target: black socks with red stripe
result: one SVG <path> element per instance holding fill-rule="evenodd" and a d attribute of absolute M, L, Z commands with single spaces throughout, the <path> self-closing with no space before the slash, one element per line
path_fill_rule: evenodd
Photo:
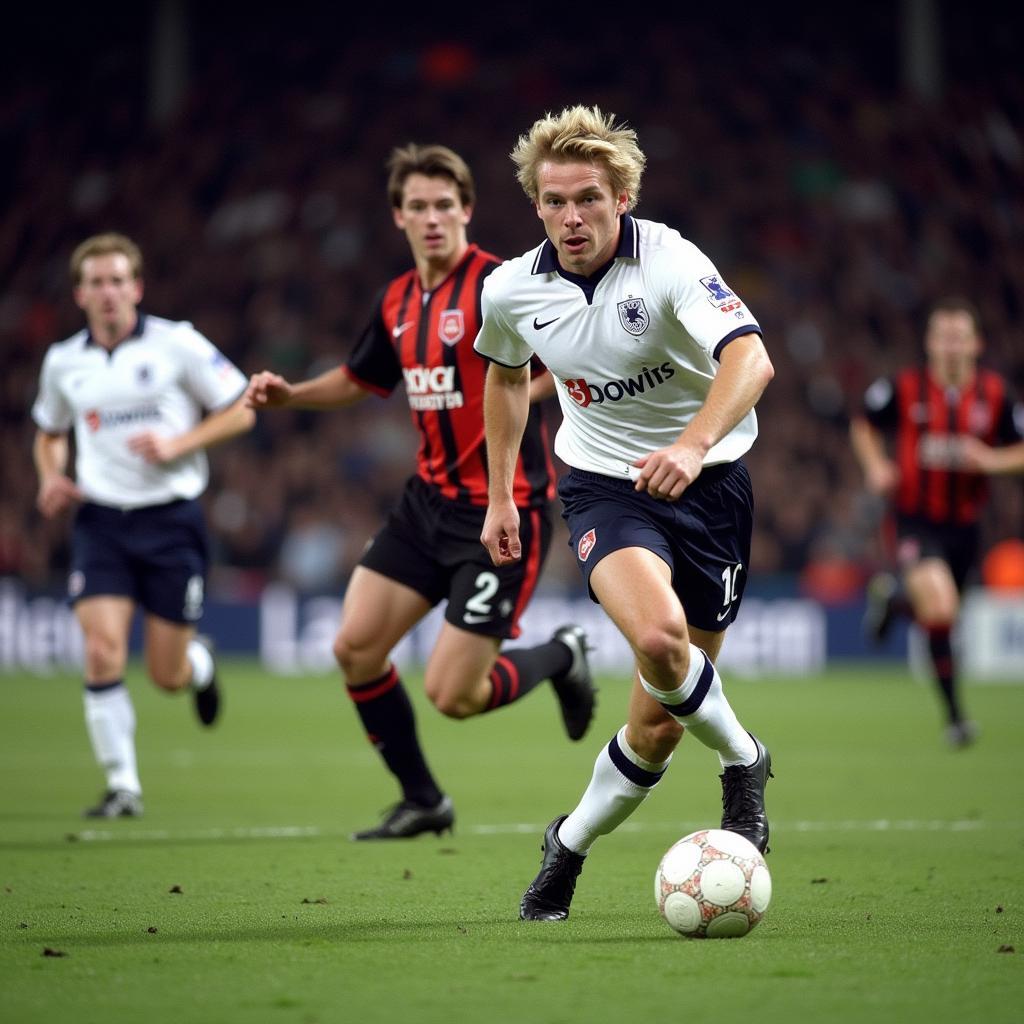
<path fill-rule="evenodd" d="M 389 769 L 399 782 L 405 799 L 425 807 L 435 807 L 444 797 L 428 767 L 418 739 L 413 708 L 396 669 L 392 666 L 386 674 L 363 684 L 346 686 L 348 693 L 353 701 L 367 735 Z"/>
<path fill-rule="evenodd" d="M 544 681 L 569 670 L 572 663 L 572 654 L 564 643 L 553 640 L 531 648 L 519 648 L 503 653 L 497 658 L 489 676 L 492 687 L 492 697 L 484 711 L 489 712 L 522 698 Z"/>
<path fill-rule="evenodd" d="M 947 625 L 924 627 L 927 634 L 929 650 L 936 681 L 950 724 L 957 724 L 963 720 L 962 711 L 959 704 L 954 661 L 951 643 L 951 627 Z"/>

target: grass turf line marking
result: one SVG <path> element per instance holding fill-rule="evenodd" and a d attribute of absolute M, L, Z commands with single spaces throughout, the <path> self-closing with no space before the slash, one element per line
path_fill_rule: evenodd
<path fill-rule="evenodd" d="M 325 838 L 348 835 L 348 830 L 326 829 L 315 826 L 287 826 L 243 827 L 186 831 L 158 830 L 133 830 L 130 825 L 124 831 L 89 829 L 69 834 L 81 842 L 207 841 L 221 839 L 264 839 Z M 818 821 L 772 822 L 773 830 L 781 832 L 928 832 L 949 831 L 963 832 L 986 829 L 990 823 L 969 819 L 952 820 L 877 819 L 873 820 Z M 535 834 L 543 831 L 545 825 L 533 823 L 510 823 L 504 824 L 466 826 L 464 832 L 475 835 Z M 683 821 L 672 823 L 623 823 L 618 830 L 632 832 L 652 832 L 692 830 L 706 826 L 706 822 Z"/>

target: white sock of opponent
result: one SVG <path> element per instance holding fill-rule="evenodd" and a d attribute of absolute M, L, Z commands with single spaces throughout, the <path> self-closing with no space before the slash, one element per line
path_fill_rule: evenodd
<path fill-rule="evenodd" d="M 211 682 L 214 675 L 214 662 L 208 647 L 194 639 L 188 643 L 186 654 L 192 669 L 191 687 L 198 691 L 205 689 Z"/>
<path fill-rule="evenodd" d="M 562 845 L 584 856 L 598 836 L 610 833 L 639 807 L 662 777 L 671 759 L 657 764 L 646 761 L 634 752 L 625 741 L 625 725 L 597 756 L 591 781 L 577 806 L 559 827 L 558 838 Z"/>
<path fill-rule="evenodd" d="M 753 764 L 758 757 L 757 749 L 749 733 L 742 727 L 724 694 L 721 679 L 713 664 L 699 648 L 690 644 L 691 659 L 689 669 L 680 686 L 674 691 L 659 691 L 640 675 L 640 681 L 645 690 L 703 744 L 718 753 L 722 767 Z"/>
<path fill-rule="evenodd" d="M 99 688 L 86 687 L 84 698 L 85 723 L 96 760 L 105 771 L 107 788 L 111 790 L 124 790 L 140 796 L 142 790 L 138 775 L 134 738 L 136 722 L 134 709 L 127 689 L 121 681 Z"/>

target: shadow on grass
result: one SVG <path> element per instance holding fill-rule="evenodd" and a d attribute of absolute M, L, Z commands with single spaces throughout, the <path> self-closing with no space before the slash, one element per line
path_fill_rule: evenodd
<path fill-rule="evenodd" d="M 390 919 L 353 921 L 317 921 L 310 916 L 318 911 L 311 910 L 305 919 L 282 920 L 279 925 L 190 928 L 159 925 L 159 914 L 153 914 L 154 925 L 125 929 L 123 922 L 116 932 L 40 928 L 19 938 L 19 945 L 37 947 L 40 942 L 66 950 L 72 955 L 92 949 L 137 948 L 149 950 L 176 945 L 194 946 L 198 943 L 289 943 L 306 947 L 336 943 L 388 943 L 432 944 L 439 942 L 464 942 L 471 945 L 490 940 L 506 942 L 512 939 L 534 945 L 612 946 L 654 942 L 679 942 L 677 935 L 656 933 L 639 923 L 625 922 L 617 915 L 588 916 L 564 923 L 522 922 L 510 917 L 417 921 Z M 156 933 L 149 933 L 146 927 L 157 927 Z"/>

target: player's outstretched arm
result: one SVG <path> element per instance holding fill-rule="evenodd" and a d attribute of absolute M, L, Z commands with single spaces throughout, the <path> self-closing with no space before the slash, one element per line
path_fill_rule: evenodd
<path fill-rule="evenodd" d="M 279 375 L 270 371 L 262 371 L 252 375 L 244 397 L 247 407 L 257 411 L 272 408 L 296 408 L 314 410 L 325 410 L 351 405 L 365 398 L 370 393 L 352 379 L 343 367 L 337 367 L 304 382 L 292 384 Z"/>
<path fill-rule="evenodd" d="M 481 538 L 494 564 L 498 566 L 516 561 L 522 556 L 519 533 L 519 514 L 514 502 L 513 483 L 518 454 L 528 415 L 530 399 L 530 367 L 508 368 L 492 362 L 488 369 L 484 397 L 484 413 L 489 475 L 489 503 Z"/>
<path fill-rule="evenodd" d="M 864 474 L 866 486 L 872 493 L 884 496 L 893 491 L 899 482 L 899 471 L 897 466 L 888 456 L 882 434 L 863 416 L 857 416 L 851 421 L 850 430 L 851 445 L 855 456 Z"/>
<path fill-rule="evenodd" d="M 1003 446 L 991 446 L 973 435 L 967 435 L 961 439 L 960 459 L 963 468 L 988 475 L 1004 475 L 1024 473 L 1024 442 Z"/>
<path fill-rule="evenodd" d="M 255 413 L 247 406 L 243 395 L 228 407 L 208 415 L 190 430 L 176 436 L 163 436 L 155 432 L 149 431 L 132 436 L 127 443 L 130 450 L 152 464 L 164 464 L 199 450 L 212 447 L 250 430 L 255 423 Z"/>
<path fill-rule="evenodd" d="M 267 371 L 262 371 L 251 375 L 244 397 L 247 407 L 257 411 L 269 408 L 280 408 L 288 406 L 291 398 L 292 390 L 291 384 L 280 375 Z"/>
<path fill-rule="evenodd" d="M 39 480 L 37 496 L 37 507 L 46 518 L 55 518 L 76 502 L 82 500 L 84 496 L 75 483 L 65 473 L 69 452 L 67 434 L 53 434 L 40 430 L 35 435 L 33 447 L 33 457 Z"/>

